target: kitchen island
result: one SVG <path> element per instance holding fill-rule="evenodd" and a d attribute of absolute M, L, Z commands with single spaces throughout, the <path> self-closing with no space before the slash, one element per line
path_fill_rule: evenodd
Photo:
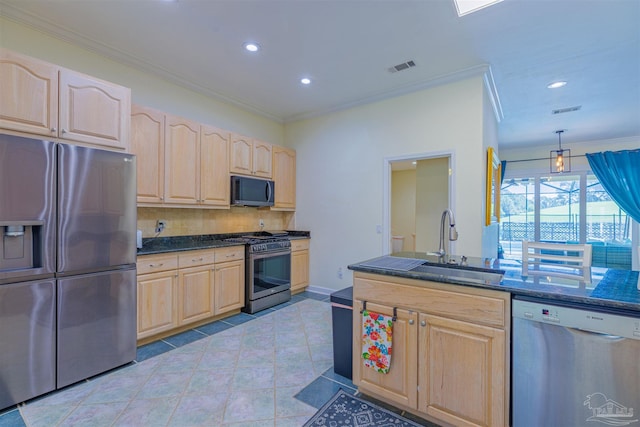
<path fill-rule="evenodd" d="M 402 252 L 390 256 L 376 258 L 348 266 L 354 273 L 354 309 L 353 313 L 354 341 L 353 380 L 361 392 L 371 395 L 441 425 L 488 426 L 509 426 L 511 346 L 511 301 L 513 297 L 531 297 L 606 309 L 622 309 L 640 314 L 640 292 L 637 287 L 639 272 L 631 271 L 591 268 L 588 277 L 569 278 L 552 269 L 524 272 L 516 261 L 429 255 L 424 253 Z M 365 366 L 361 337 L 368 332 L 364 329 L 361 312 L 365 310 L 394 317 L 391 368 L 385 375 Z"/>

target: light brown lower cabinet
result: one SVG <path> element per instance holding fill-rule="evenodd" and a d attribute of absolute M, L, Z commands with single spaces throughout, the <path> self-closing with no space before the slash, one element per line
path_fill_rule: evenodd
<path fill-rule="evenodd" d="M 213 264 L 179 270 L 179 297 L 180 303 L 178 309 L 178 324 L 182 325 L 194 322 L 214 316 L 214 275 L 215 267 Z"/>
<path fill-rule="evenodd" d="M 159 334 L 178 327 L 177 313 L 178 299 L 178 257 L 174 254 L 156 254 L 138 257 L 137 264 L 137 303 L 138 307 L 137 318 L 137 338 L 139 339 Z"/>
<path fill-rule="evenodd" d="M 291 293 L 298 293 L 304 291 L 309 284 L 309 251 L 310 239 L 295 239 L 291 241 Z"/>
<path fill-rule="evenodd" d="M 215 281 L 214 312 L 216 315 L 242 308 L 245 303 L 245 278 L 244 247 L 235 247 L 220 248 L 216 249 L 215 268 Z"/>
<path fill-rule="evenodd" d="M 139 256 L 137 261 L 138 275 L 138 340 L 152 336 L 168 333 L 183 326 L 206 320 L 243 307 L 244 303 L 244 246 L 233 246 L 220 248 L 164 254 Z"/>
<path fill-rule="evenodd" d="M 498 427 L 508 425 L 509 403 L 509 345 L 510 295 L 504 292 L 355 272 L 354 277 L 354 345 L 353 381 L 363 393 L 377 397 L 432 421 L 458 426 L 484 426 Z M 391 367 L 387 374 L 381 374 L 363 364 L 361 338 L 364 333 L 360 314 L 365 300 L 370 311 L 391 315 L 396 307 L 397 319 L 393 325 L 393 337 Z"/>

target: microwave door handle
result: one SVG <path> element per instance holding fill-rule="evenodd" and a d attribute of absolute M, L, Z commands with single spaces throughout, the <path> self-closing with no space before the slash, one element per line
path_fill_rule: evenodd
<path fill-rule="evenodd" d="M 267 201 L 271 200 L 271 194 L 272 192 L 271 183 L 267 181 L 267 189 L 266 187 L 267 193 L 266 192 L 267 197 Z"/>

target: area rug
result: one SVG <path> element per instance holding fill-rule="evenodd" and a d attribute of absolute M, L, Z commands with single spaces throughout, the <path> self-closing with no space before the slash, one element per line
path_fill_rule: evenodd
<path fill-rule="evenodd" d="M 406 419 L 399 415 L 382 408 L 372 403 L 363 400 L 340 389 L 310 420 L 305 423 L 303 427 L 321 426 L 326 427 L 341 427 L 345 426 L 354 427 L 396 427 L 415 426 L 420 427 L 420 425 Z"/>

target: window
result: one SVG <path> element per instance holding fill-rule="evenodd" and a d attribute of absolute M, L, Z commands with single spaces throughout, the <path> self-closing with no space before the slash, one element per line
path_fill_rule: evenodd
<path fill-rule="evenodd" d="M 622 269 L 632 269 L 632 246 L 631 229 L 632 221 L 609 197 L 593 174 L 589 172 L 579 172 L 571 175 L 561 175 L 556 177 L 540 176 L 515 177 L 504 180 L 501 190 L 500 257 L 520 260 L 522 256 L 521 240 L 563 243 L 592 243 L 592 266 Z"/>
<path fill-rule="evenodd" d="M 539 241 L 554 243 L 580 243 L 580 176 L 561 176 L 556 179 L 540 178 L 540 234 Z"/>
<path fill-rule="evenodd" d="M 521 259 L 522 250 L 521 243 L 522 240 L 535 240 L 535 224 L 534 220 L 535 214 L 535 178 L 513 178 L 509 180 L 504 180 L 501 189 L 501 206 L 500 241 L 505 258 L 517 259 Z"/>

